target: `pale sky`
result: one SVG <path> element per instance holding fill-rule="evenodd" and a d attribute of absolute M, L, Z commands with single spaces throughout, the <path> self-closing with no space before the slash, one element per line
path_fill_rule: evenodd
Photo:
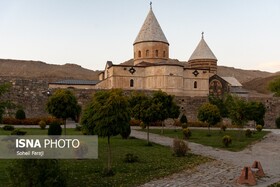
<path fill-rule="evenodd" d="M 113 61 L 114 65 L 133 58 L 133 43 L 149 11 L 149 0 L 143 0 L 13 0 L 0 0 L 0 58 L 8 59 L 37 60 L 52 64 L 74 63 L 91 70 L 103 70 L 107 60 Z M 170 58 L 187 61 L 201 39 L 201 31 L 205 33 L 204 38 L 215 55 L 218 59 L 218 65 L 247 69 L 256 69 L 273 72 L 280 71 L 280 0 L 274 0 L 153 0 L 153 10 L 170 44 Z"/>

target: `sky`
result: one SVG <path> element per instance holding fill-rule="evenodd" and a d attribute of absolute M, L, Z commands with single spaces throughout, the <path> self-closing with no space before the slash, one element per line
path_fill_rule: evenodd
<path fill-rule="evenodd" d="M 60 64 L 73 63 L 92 70 L 103 70 L 107 61 L 112 61 L 115 65 L 133 58 L 133 43 L 150 9 L 150 1 L 146 0 L 17 0 L 0 0 L 0 58 L 5 59 L 34 60 L 42 61 L 51 64 Z M 182 61 L 187 61 L 201 39 L 201 32 L 204 32 L 204 38 L 218 60 L 218 65 L 253 70 L 260 70 L 272 72 L 280 71 L 280 0 L 165 0 L 152 0 L 152 6 L 153 10 L 169 43 L 170 58 Z"/>

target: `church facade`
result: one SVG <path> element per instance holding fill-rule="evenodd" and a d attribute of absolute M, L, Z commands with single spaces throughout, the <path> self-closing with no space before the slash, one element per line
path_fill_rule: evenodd
<path fill-rule="evenodd" d="M 164 34 L 153 12 L 152 8 L 150 8 L 149 12 L 133 44 L 134 54 L 134 58 L 128 62 L 116 65 L 109 61 L 107 63 L 104 71 L 99 74 L 99 78 L 100 82 L 95 85 L 95 89 L 104 89 L 121 88 L 125 90 L 160 90 L 176 96 L 207 96 L 209 93 L 209 81 L 210 77 L 217 73 L 217 59 L 205 41 L 203 35 L 196 49 L 195 49 L 188 62 L 181 62 L 177 60 L 169 59 L 169 43 Z"/>

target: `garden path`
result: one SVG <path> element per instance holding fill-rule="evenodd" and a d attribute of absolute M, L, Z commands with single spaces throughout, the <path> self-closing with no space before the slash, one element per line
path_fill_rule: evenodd
<path fill-rule="evenodd" d="M 215 159 L 215 161 L 203 164 L 192 170 L 183 171 L 164 178 L 152 181 L 143 185 L 143 187 L 166 186 L 176 186 L 219 187 L 228 187 L 243 186 L 236 183 L 236 180 L 239 176 L 243 167 L 252 165 L 254 160 L 260 161 L 265 173 L 267 176 L 262 178 L 257 181 L 257 186 L 265 186 L 280 181 L 280 130 L 272 130 L 272 132 L 265 136 L 263 140 L 239 152 L 232 152 L 218 149 L 190 142 L 187 143 L 192 153 L 210 157 Z M 172 138 L 162 136 L 150 133 L 150 141 L 156 143 L 167 146 L 172 146 L 173 140 Z M 134 127 L 130 135 L 140 139 L 146 139 L 146 132 L 137 131 Z"/>

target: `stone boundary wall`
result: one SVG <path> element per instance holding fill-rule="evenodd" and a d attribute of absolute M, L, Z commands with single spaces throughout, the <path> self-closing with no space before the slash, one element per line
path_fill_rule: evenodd
<path fill-rule="evenodd" d="M 23 108 L 26 113 L 26 117 L 34 117 L 47 116 L 48 114 L 45 109 L 48 97 L 47 91 L 49 90 L 47 81 L 35 79 L 22 79 L 18 77 L 0 77 L 0 84 L 7 82 L 10 82 L 12 85 L 11 91 L 3 97 L 12 101 L 17 105 Z M 203 103 L 208 101 L 207 97 L 176 97 L 175 100 L 179 105 L 182 112 L 185 113 L 189 121 L 197 121 L 197 110 Z M 280 116 L 280 98 L 274 97 L 270 97 L 262 98 L 258 97 L 254 98 L 252 97 L 247 100 L 254 101 L 260 101 L 265 104 L 267 110 L 265 118 L 265 127 L 270 128 L 275 128 L 275 119 Z M 78 99 L 79 104 L 83 107 L 89 102 L 93 94 L 99 90 L 89 89 L 73 89 L 74 92 Z M 151 94 L 151 91 L 143 91 L 146 93 Z M 49 91 L 53 92 L 56 90 L 51 90 Z M 132 91 L 126 91 L 128 93 Z"/>

